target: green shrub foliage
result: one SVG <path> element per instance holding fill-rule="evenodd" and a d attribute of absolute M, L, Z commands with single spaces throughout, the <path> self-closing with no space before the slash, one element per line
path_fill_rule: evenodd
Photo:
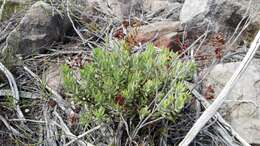
<path fill-rule="evenodd" d="M 195 69 L 195 64 L 191 61 L 183 61 L 176 56 L 178 55 L 165 49 L 158 51 L 152 44 L 148 45 L 146 50 L 140 53 L 131 53 L 121 45 L 113 50 L 109 51 L 98 48 L 93 50 L 93 61 L 81 69 L 80 70 L 80 80 L 77 82 L 73 76 L 73 70 L 66 65 L 63 68 L 65 84 L 65 88 L 72 94 L 77 104 L 87 107 L 81 120 L 86 123 L 99 121 L 104 122 L 107 120 L 119 121 L 121 116 L 125 119 L 133 118 L 138 118 L 142 119 L 151 114 L 151 118 L 164 117 L 170 120 L 174 120 L 177 113 L 179 113 L 190 98 L 190 94 L 185 86 L 184 81 L 190 79 Z"/>

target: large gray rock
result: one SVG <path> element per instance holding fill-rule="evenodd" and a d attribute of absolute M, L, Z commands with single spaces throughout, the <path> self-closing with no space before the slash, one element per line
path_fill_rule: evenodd
<path fill-rule="evenodd" d="M 191 0 L 186 0 L 181 11 L 180 16 L 180 21 L 187 24 L 192 23 L 209 23 L 213 26 L 217 28 L 214 29 L 219 29 L 216 27 L 222 26 L 235 28 L 238 23 L 239 23 L 246 11 L 246 7 L 245 7 L 240 3 L 228 0 L 201 0 L 197 1 Z"/>
<path fill-rule="evenodd" d="M 174 9 L 175 9 L 178 11 L 173 13 L 175 13 L 174 16 L 178 16 L 179 19 L 179 14 L 181 7 L 182 4 L 179 3 L 178 0 L 106 0 L 108 1 L 100 0 L 86 0 L 90 5 L 91 6 L 94 4 L 96 4 L 101 8 L 103 12 L 111 14 L 118 17 L 120 19 L 129 18 L 130 15 L 134 16 L 138 16 L 143 12 L 155 12 L 163 8 L 167 9 L 168 11 Z M 177 20 L 177 18 L 173 17 L 176 18 L 173 20 Z"/>
<path fill-rule="evenodd" d="M 124 20 L 122 19 L 127 18 L 132 14 L 135 15 L 137 11 L 142 11 L 143 1 L 145 0 L 86 0 L 90 7 L 94 5 L 98 5 L 102 11 L 103 12 L 107 14 L 109 14 L 115 16 L 120 20 Z"/>
<path fill-rule="evenodd" d="M 260 28 L 259 14 L 260 10 L 260 5 L 259 0 L 252 0 L 251 8 L 249 5 L 249 0 L 185 0 L 180 15 L 180 19 L 181 23 L 185 25 L 189 40 L 195 40 L 200 35 L 207 31 L 212 32 L 208 36 L 209 39 L 214 37 L 215 33 L 223 33 L 224 39 L 229 40 L 236 30 L 235 36 L 238 36 L 238 32 L 240 32 L 242 28 L 247 21 L 247 18 L 250 18 L 250 23 L 248 27 L 241 33 L 236 42 L 232 47 L 237 49 L 239 45 L 249 46 L 256 34 Z M 202 45 L 201 49 L 208 48 L 206 45 Z M 238 24 L 240 24 L 240 28 L 236 31 Z M 206 44 L 211 46 L 210 42 L 206 42 Z M 211 50 L 207 49 L 205 50 Z"/>
<path fill-rule="evenodd" d="M 177 21 L 179 20 L 179 15 L 183 4 L 181 3 L 168 0 L 152 0 L 154 1 L 148 0 L 144 0 L 143 6 L 143 10 L 146 12 L 153 14 L 151 17 L 158 20 L 159 19 L 165 18 L 170 20 Z M 157 15 L 160 18 L 156 18 Z M 149 15 L 148 16 L 149 18 Z"/>
<path fill-rule="evenodd" d="M 221 112 L 226 114 L 225 115 L 226 120 L 230 122 L 232 127 L 244 138 L 250 143 L 260 144 L 260 108 L 259 110 L 260 102 L 260 60 L 256 58 L 250 65 L 247 70 L 239 80 L 236 84 L 231 93 L 227 97 L 225 103 L 222 107 Z M 214 67 L 214 69 L 212 70 L 204 83 L 205 89 L 211 85 L 214 89 L 215 93 L 215 98 L 219 94 L 221 90 L 230 78 L 234 72 L 239 66 L 240 62 L 236 62 L 234 63 L 220 64 Z"/>
<path fill-rule="evenodd" d="M 26 13 L 17 27 L 17 28 L 12 31 L 7 38 L 6 45 L 2 51 L 1 50 L 1 54 L 6 60 L 5 61 L 9 62 L 15 59 L 15 54 L 21 54 L 22 56 L 31 55 L 34 53 L 38 53 L 44 51 L 49 45 L 55 41 L 59 41 L 62 40 L 66 29 L 67 29 L 68 23 L 65 23 L 65 19 L 61 16 L 59 12 L 50 5 L 41 1 L 39 1 L 32 5 L 32 6 Z"/>
<path fill-rule="evenodd" d="M 252 3 L 248 13 L 246 13 L 249 6 L 249 0 L 185 0 L 185 1 L 180 14 L 180 21 L 185 24 L 192 25 L 202 26 L 201 28 L 205 30 L 208 27 L 203 27 L 210 23 L 210 25 L 212 30 L 216 32 L 222 31 L 223 32 L 230 32 L 232 33 L 236 27 L 245 15 L 247 16 L 251 15 L 251 16 L 255 15 L 259 10 L 260 12 L 260 5 L 259 0 L 252 0 Z"/>
<path fill-rule="evenodd" d="M 209 13 L 209 0 L 201 0 L 197 1 L 191 0 L 186 0 L 181 11 L 180 16 L 180 21 L 184 23 L 186 23 L 194 20 L 195 19 L 203 20 L 201 19 L 205 18 L 206 14 Z"/>

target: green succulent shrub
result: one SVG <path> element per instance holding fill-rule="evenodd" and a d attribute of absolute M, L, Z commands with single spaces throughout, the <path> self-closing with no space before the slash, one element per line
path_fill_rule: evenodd
<path fill-rule="evenodd" d="M 165 49 L 159 51 L 151 44 L 147 46 L 146 50 L 140 53 L 132 53 L 121 44 L 110 51 L 103 49 L 97 48 L 93 50 L 93 61 L 81 69 L 80 70 L 80 79 L 76 80 L 73 74 L 74 70 L 65 64 L 63 68 L 65 87 L 68 92 L 72 94 L 76 104 L 86 107 L 86 110 L 81 118 L 85 123 L 96 122 L 105 122 L 108 120 L 119 121 L 121 116 L 125 119 L 133 118 L 142 119 L 151 114 L 151 118 L 165 117 L 165 119 L 174 120 L 177 113 L 179 113 L 190 98 L 190 94 L 184 83 L 185 80 L 190 80 L 195 68 L 195 64 L 191 61 L 183 61 L 176 56 L 178 55 Z"/>

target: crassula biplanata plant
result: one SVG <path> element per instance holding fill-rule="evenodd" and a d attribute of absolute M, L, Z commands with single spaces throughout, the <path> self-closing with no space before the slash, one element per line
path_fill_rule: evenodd
<path fill-rule="evenodd" d="M 108 51 L 104 49 L 97 48 L 93 50 L 93 61 L 85 65 L 80 71 L 80 81 L 78 82 L 73 76 L 73 71 L 69 66 L 65 65 L 63 69 L 64 75 L 65 87 L 67 92 L 71 93 L 72 97 L 76 104 L 86 108 L 81 117 L 81 121 L 88 124 L 95 122 L 120 121 L 120 118 L 129 119 L 144 119 L 149 115 L 151 119 L 161 117 L 170 120 L 174 120 L 176 115 L 181 111 L 191 96 L 187 88 L 184 83 L 185 80 L 190 80 L 195 69 L 195 64 L 191 61 L 183 61 L 177 57 L 176 53 L 163 49 L 159 51 L 151 44 L 147 46 L 146 50 L 140 53 L 132 53 L 122 44 L 112 50 Z"/>

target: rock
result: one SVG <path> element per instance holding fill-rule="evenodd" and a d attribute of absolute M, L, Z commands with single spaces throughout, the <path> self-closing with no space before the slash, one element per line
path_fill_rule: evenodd
<path fill-rule="evenodd" d="M 245 14 L 248 16 L 249 14 L 252 15 L 256 13 L 256 12 L 260 10 L 259 1 L 260 0 L 252 0 L 252 9 L 251 13 L 247 14 L 246 13 L 248 5 L 249 1 L 247 0 L 201 0 L 197 1 L 191 0 L 186 0 L 182 8 L 180 15 L 180 21 L 185 24 L 192 25 L 196 24 L 197 26 L 210 24 L 210 27 L 211 25 L 213 31 L 218 32 L 226 32 L 233 33 L 234 30 L 239 23 L 241 21 Z M 205 30 L 207 27 L 202 26 L 201 28 Z"/>
<path fill-rule="evenodd" d="M 114 15 L 122 19 L 126 14 L 129 10 L 127 10 L 127 6 L 128 7 L 130 6 L 126 4 L 125 4 L 122 2 L 118 0 L 108 0 L 107 3 L 110 7 Z M 122 9 L 122 7 L 125 7 L 125 10 Z"/>
<path fill-rule="evenodd" d="M 86 16 L 90 10 L 91 13 L 91 7 L 94 5 L 100 7 L 104 13 L 109 14 L 116 16 L 119 20 L 128 19 L 130 15 L 131 16 L 135 16 L 136 17 L 140 16 L 143 12 L 155 12 L 165 7 L 166 11 L 172 10 L 174 15 L 171 20 L 178 20 L 179 16 L 179 13 L 181 9 L 182 4 L 174 0 L 175 1 L 165 0 L 107 0 L 107 4 L 102 0 L 89 0 L 86 2 L 90 5 L 86 8 L 85 12 Z"/>
<path fill-rule="evenodd" d="M 241 137 L 246 138 L 246 139 L 250 144 L 259 145 L 260 143 L 260 138 L 259 134 L 260 134 L 259 130 L 256 128 L 259 128 L 260 126 L 260 120 L 255 118 L 249 118 L 251 119 L 245 118 L 241 118 L 231 122 L 232 127 L 236 127 L 236 130 L 239 131 Z"/>
<path fill-rule="evenodd" d="M 131 15 L 129 14 L 134 14 L 134 16 L 139 16 L 135 13 L 138 12 L 142 12 L 143 0 L 107 0 L 106 2 L 103 0 L 87 0 L 87 2 L 90 6 L 97 5 L 102 11 L 103 12 L 107 14 L 111 14 L 115 16 L 121 20 L 122 20 L 129 17 Z M 84 11 L 89 11 L 89 8 L 86 8 L 88 9 Z"/>
<path fill-rule="evenodd" d="M 183 4 L 176 2 L 177 3 L 172 3 L 167 9 L 167 11 L 172 11 L 172 14 L 168 14 L 166 17 L 168 18 L 166 19 L 172 20 L 179 21 L 180 14 Z"/>
<path fill-rule="evenodd" d="M 160 10 L 160 9 L 169 7 L 169 6 L 173 3 L 167 0 L 152 0 L 154 1 L 148 0 L 144 0 L 144 8 L 146 11 L 150 11 L 154 12 Z"/>
<path fill-rule="evenodd" d="M 229 40 L 235 31 L 236 29 L 237 32 L 235 35 L 236 37 L 246 22 L 247 18 L 251 18 L 250 24 L 240 35 L 237 39 L 235 44 L 233 44 L 232 48 L 237 48 L 241 45 L 249 47 L 250 44 L 258 31 L 260 27 L 260 23 L 257 23 L 257 19 L 256 14 L 260 11 L 260 7 L 259 0 L 252 0 L 252 8 L 248 9 L 249 4 L 249 0 L 200 0 L 196 1 L 192 0 L 186 0 L 183 5 L 180 15 L 180 20 L 183 25 L 184 23 L 189 38 L 188 39 L 193 41 L 197 39 L 197 37 L 201 35 L 208 29 L 209 33 L 208 38 L 212 38 L 214 34 L 223 33 L 223 36 Z M 237 31 L 236 28 L 240 23 L 240 28 Z M 202 48 L 207 48 L 203 43 Z M 225 53 L 229 49 L 225 48 Z"/>
<path fill-rule="evenodd" d="M 174 45 L 174 40 L 175 42 L 174 36 L 176 36 L 177 35 L 179 31 L 183 30 L 183 29 L 180 22 L 178 21 L 159 21 L 161 22 L 150 23 L 152 24 L 141 26 L 138 30 L 138 32 L 136 36 L 136 41 L 142 43 L 142 44 L 145 43 L 149 41 L 153 41 L 155 45 L 156 46 L 162 48 L 166 48 L 164 47 L 171 49 L 175 51 L 179 50 L 178 49 L 176 45 Z"/>
<path fill-rule="evenodd" d="M 159 34 L 159 36 L 167 34 L 174 32 L 182 31 L 183 29 L 181 23 L 178 21 L 161 21 L 153 23 L 152 23 L 148 25 L 145 25 L 140 27 L 138 32 L 143 35 L 145 35 L 149 36 L 151 34 L 155 34 L 157 31 Z"/>
<path fill-rule="evenodd" d="M 201 20 L 201 19 L 205 18 L 206 14 L 209 13 L 209 0 L 202 0 L 198 1 L 190 0 L 186 0 L 181 11 L 180 16 L 180 21 L 183 23 L 187 23 L 191 21 L 193 21 L 193 19 L 197 19 Z"/>
<path fill-rule="evenodd" d="M 252 42 L 258 31 L 259 29 L 260 31 L 260 10 L 259 13 L 256 14 L 252 19 L 253 19 L 251 25 L 249 25 L 249 26 L 243 34 L 244 41 L 245 41 L 247 42 L 244 42 L 248 44 L 248 48 L 251 42 Z M 259 48 L 258 51 L 260 52 Z M 260 9 L 260 6 L 259 7 Z"/>
<path fill-rule="evenodd" d="M 51 88 L 59 93 L 63 93 L 62 92 L 64 88 L 64 83 L 62 70 L 61 66 L 57 65 L 51 65 L 47 71 L 43 74 L 43 79 L 46 83 L 46 85 L 47 85 Z"/>
<path fill-rule="evenodd" d="M 166 19 L 174 21 L 178 21 L 179 20 L 179 16 L 182 6 L 182 4 L 178 2 L 175 2 L 167 0 L 152 0 L 154 1 L 149 0 L 145 0 L 143 6 L 144 11 L 153 14 L 153 18 L 156 13 L 156 16 L 160 17 L 160 19 L 165 17 Z M 155 18 L 156 20 L 156 17 Z"/>
<path fill-rule="evenodd" d="M 251 11 L 252 14 L 259 13 L 260 9 L 260 5 L 259 0 L 252 0 L 251 3 L 251 5 L 249 11 Z M 248 7 L 250 3 L 249 4 L 250 0 L 234 0 L 232 1 L 237 2 L 246 7 Z"/>
<path fill-rule="evenodd" d="M 178 33 L 176 32 L 171 32 L 173 33 L 166 34 L 159 37 L 154 41 L 154 45 L 157 47 L 162 48 L 167 48 L 175 52 L 181 51 L 179 50 L 181 49 L 179 45 L 179 44 L 176 43 L 174 37 L 177 37 L 178 35 Z"/>
<path fill-rule="evenodd" d="M 180 21 L 183 23 L 192 23 L 196 22 L 197 23 L 202 22 L 206 22 L 214 24 L 215 23 L 219 23 L 214 26 L 216 27 L 221 24 L 228 26 L 236 27 L 238 23 L 239 23 L 246 11 L 245 7 L 239 3 L 227 0 L 199 0 L 201 1 L 186 0 L 181 11 L 180 17 Z"/>
<path fill-rule="evenodd" d="M 230 122 L 232 127 L 244 138 L 250 143 L 260 144 L 260 111 L 258 107 L 260 104 L 260 59 L 255 59 L 250 65 L 246 72 L 243 75 L 236 84 L 231 93 L 227 97 L 225 103 L 222 107 L 221 111 L 225 113 L 225 119 Z M 219 94 L 221 90 L 230 78 L 241 62 L 236 62 L 234 63 L 220 64 L 215 66 L 213 70 L 212 70 L 204 83 L 204 89 L 207 89 L 207 87 L 212 86 L 214 90 L 214 95 L 215 97 Z"/>
<path fill-rule="evenodd" d="M 65 23 L 66 19 L 61 16 L 59 12 L 50 5 L 41 1 L 39 1 L 32 5 L 32 6 L 26 13 L 17 27 L 17 28 L 12 31 L 9 35 L 6 40 L 7 44 L 5 48 L 1 52 L 2 57 L 9 58 L 7 62 L 10 62 L 10 60 L 16 59 L 15 54 L 21 54 L 21 56 L 26 56 L 45 51 L 45 48 L 52 43 L 56 41 L 62 41 L 63 37 L 66 30 L 69 26 L 64 25 L 70 23 Z"/>

